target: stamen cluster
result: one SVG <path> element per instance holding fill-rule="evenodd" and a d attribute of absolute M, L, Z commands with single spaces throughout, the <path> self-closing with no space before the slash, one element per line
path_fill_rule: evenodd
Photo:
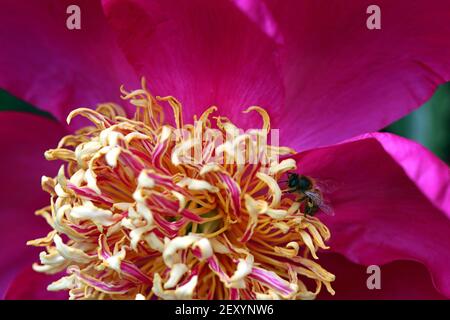
<path fill-rule="evenodd" d="M 296 169 L 296 161 L 290 157 L 294 150 L 265 143 L 271 128 L 268 114 L 257 106 L 246 110 L 258 112 L 263 118 L 263 128 L 243 133 L 225 117 L 210 117 L 217 108 L 211 107 L 191 124 L 183 124 L 181 104 L 173 97 L 153 97 L 148 91 L 143 80 L 142 89 L 128 92 L 122 88 L 123 98 L 137 108 L 133 119 L 128 119 L 122 108 L 114 104 L 101 104 L 95 110 L 83 108 L 72 111 L 67 120 L 79 115 L 88 118 L 93 124 L 63 138 L 55 149 L 48 150 L 45 155 L 48 160 L 64 161 L 56 177 L 42 177 L 42 188 L 50 194 L 50 205 L 36 212 L 53 228 L 46 237 L 31 241 L 27 244 L 46 248 L 39 255 L 40 263 L 33 266 L 36 271 L 54 274 L 66 271 L 67 275 L 49 285 L 47 290 L 68 290 L 72 299 L 314 299 L 324 285 L 330 293 L 334 293 L 330 284 L 335 277 L 316 263 L 318 249 L 328 249 L 324 242 L 330 237 L 329 231 L 318 218 L 303 215 L 299 204 L 292 195 L 283 191 L 278 183 L 287 172 Z M 174 114 L 174 125 L 166 123 L 164 105 L 170 106 Z"/>

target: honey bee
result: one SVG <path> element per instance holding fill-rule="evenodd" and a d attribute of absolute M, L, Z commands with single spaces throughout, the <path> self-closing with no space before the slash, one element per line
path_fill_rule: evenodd
<path fill-rule="evenodd" d="M 332 216 L 334 215 L 334 211 L 328 201 L 324 199 L 323 194 L 325 187 L 321 186 L 319 182 L 309 177 L 304 175 L 300 175 L 296 173 L 288 173 L 288 184 L 289 192 L 294 193 L 294 192 L 300 194 L 300 198 L 296 201 L 303 203 L 303 208 L 305 215 L 313 216 L 320 210 L 325 213 Z"/>

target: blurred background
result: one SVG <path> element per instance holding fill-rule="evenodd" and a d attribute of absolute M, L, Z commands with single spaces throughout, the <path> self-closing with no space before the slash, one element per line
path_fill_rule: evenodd
<path fill-rule="evenodd" d="M 389 126 L 381 131 L 394 133 L 418 142 L 430 150 L 449 165 L 450 163 L 450 83 L 440 86 L 431 99 L 420 108 L 412 113 Z M 0 111 L 5 110 L 13 110 L 25 112 L 31 112 L 43 115 L 43 116 L 52 117 L 50 114 L 39 110 L 28 104 L 12 96 L 6 92 L 0 89 Z"/>

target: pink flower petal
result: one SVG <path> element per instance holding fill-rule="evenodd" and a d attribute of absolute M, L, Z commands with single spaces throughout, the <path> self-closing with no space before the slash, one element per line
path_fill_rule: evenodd
<path fill-rule="evenodd" d="M 29 266 L 24 268 L 22 272 L 19 273 L 11 283 L 6 293 L 5 298 L 7 300 L 64 300 L 68 299 L 68 292 L 66 291 L 51 292 L 46 289 L 48 285 L 65 275 L 48 275 L 36 272 Z"/>
<path fill-rule="evenodd" d="M 422 147 L 405 139 L 388 134 L 374 134 L 360 139 L 329 147 L 308 151 L 297 155 L 299 171 L 316 178 L 336 181 L 339 187 L 335 192 L 328 195 L 337 214 L 332 217 L 323 215 L 323 220 L 331 229 L 331 249 L 344 255 L 353 262 L 366 265 L 373 264 L 380 265 L 395 260 L 414 260 L 422 263 L 430 270 L 437 289 L 443 294 L 450 297 L 450 271 L 448 267 L 450 252 L 449 190 L 450 186 L 449 170 L 447 166 Z"/>
<path fill-rule="evenodd" d="M 68 113 L 74 108 L 90 106 L 102 102 L 119 101 L 119 88 L 122 83 L 131 84 L 134 78 L 134 74 L 119 50 L 105 20 L 99 1 L 93 0 L 72 1 L 68 0 L 44 0 L 32 5 L 27 1 L 7 0 L 2 2 L 0 14 L 0 40 L 2 47 L 0 54 L 0 87 L 43 110 L 49 111 L 59 119 L 64 121 Z M 81 30 L 69 30 L 66 26 L 66 20 L 70 15 L 65 12 L 71 4 L 77 4 L 81 11 Z"/>
<path fill-rule="evenodd" d="M 432 94 L 438 85 L 450 80 L 450 65 L 447 60 L 450 55 L 450 25 L 448 21 L 450 2 L 445 0 L 430 1 L 382 0 L 378 1 L 364 0 L 355 2 L 326 0 L 309 1 L 303 0 L 234 0 L 235 4 L 255 22 L 280 45 L 282 66 L 286 93 L 284 116 L 278 125 L 281 130 L 281 141 L 302 150 L 332 144 L 366 132 L 377 131 L 423 104 Z M 367 8 L 374 3 L 381 8 L 381 30 L 369 30 L 366 26 Z"/>
<path fill-rule="evenodd" d="M 191 121 L 194 114 L 199 115 L 210 106 L 217 105 L 221 114 L 228 116 L 242 126 L 254 128 L 256 123 L 260 123 L 257 113 L 242 116 L 242 111 L 253 104 L 269 108 L 274 118 L 278 115 L 282 104 L 283 94 L 282 80 L 279 71 L 275 43 L 229 1 L 221 0 L 211 1 L 205 0 L 181 1 L 103 0 L 105 13 L 118 36 L 118 41 L 128 60 L 140 74 L 145 75 L 152 93 L 160 96 L 171 95 L 177 98 L 184 106 L 185 119 Z"/>
<path fill-rule="evenodd" d="M 0 175 L 2 179 L 0 186 L 0 201 L 2 208 L 0 213 L 2 229 L 0 235 L 0 241 L 2 249 L 2 254 L 0 260 L 0 299 L 4 296 L 5 290 L 9 283 L 23 267 L 30 266 L 37 259 L 39 250 L 26 246 L 26 241 L 35 238 L 45 236 L 51 229 L 43 219 L 34 215 L 34 211 L 48 205 L 49 196 L 40 188 L 40 180 L 42 175 L 56 175 L 58 164 L 46 161 L 43 154 L 45 150 L 56 145 L 60 137 L 64 135 L 64 131 L 59 123 L 39 116 L 12 112 L 0 112 L 0 147 L 1 151 L 0 164 Z"/>
<path fill-rule="evenodd" d="M 441 161 L 439 161 L 433 153 L 418 143 L 396 135 L 381 133 L 371 133 L 356 137 L 348 141 L 360 140 L 373 137 L 379 141 L 387 153 L 402 167 L 406 174 L 429 199 L 436 206 L 446 213 L 450 218 L 450 171 L 448 165 Z"/>
<path fill-rule="evenodd" d="M 366 300 L 421 299 L 445 299 L 445 297 L 439 294 L 433 286 L 430 275 L 426 268 L 422 264 L 412 261 L 396 261 L 380 266 L 380 289 L 375 289 L 369 290 L 367 286 L 367 280 L 373 272 L 367 273 L 367 267 L 355 264 L 338 254 L 333 254 L 323 253 L 320 257 L 320 263 L 325 266 L 336 275 L 336 279 L 332 284 L 336 292 L 334 296 L 329 295 L 324 289 L 317 299 L 341 300 L 345 299 L 358 300 Z"/>

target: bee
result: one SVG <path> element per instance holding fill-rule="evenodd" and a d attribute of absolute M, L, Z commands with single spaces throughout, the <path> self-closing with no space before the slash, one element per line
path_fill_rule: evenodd
<path fill-rule="evenodd" d="M 325 213 L 329 215 L 334 215 L 334 211 L 330 204 L 324 199 L 323 194 L 325 187 L 321 186 L 319 182 L 307 176 L 288 172 L 288 178 L 287 182 L 289 190 L 289 192 L 294 193 L 300 194 L 300 199 L 296 200 L 304 205 L 303 209 L 306 215 L 313 216 L 320 210 Z"/>

